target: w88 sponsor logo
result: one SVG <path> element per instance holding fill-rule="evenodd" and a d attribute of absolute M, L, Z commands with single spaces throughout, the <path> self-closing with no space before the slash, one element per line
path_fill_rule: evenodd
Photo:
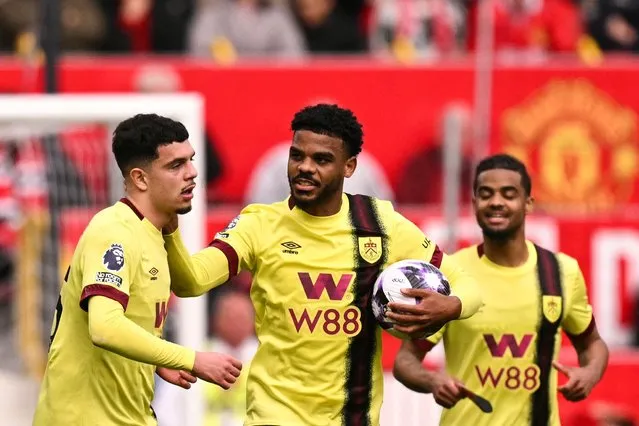
<path fill-rule="evenodd" d="M 306 302 L 288 309 L 291 324 L 297 334 L 333 336 L 343 336 L 352 337 L 357 335 L 361 330 L 361 312 L 358 307 L 340 304 L 347 298 L 353 298 L 347 291 L 353 279 L 353 274 L 342 274 L 336 279 L 331 273 L 320 273 L 314 278 L 308 272 L 299 272 L 298 277 Z"/>
<path fill-rule="evenodd" d="M 324 307 L 324 308 L 307 306 L 302 308 L 289 308 L 289 313 L 293 327 L 298 334 L 303 335 L 311 335 L 340 336 L 355 337 L 361 330 L 361 313 L 359 309 L 353 306 L 343 307 Z"/>
<path fill-rule="evenodd" d="M 523 364 L 523 359 L 528 352 L 535 337 L 533 334 L 524 334 L 519 340 L 515 334 L 504 334 L 498 337 L 491 334 L 485 334 L 483 337 L 489 352 L 496 362 L 485 366 L 477 365 L 474 366 L 475 372 L 482 387 L 488 387 L 512 390 L 522 390 L 533 392 L 538 389 L 540 372 L 539 367 L 533 364 Z M 509 358 L 514 360 L 519 365 L 501 366 L 502 362 L 496 361 Z"/>

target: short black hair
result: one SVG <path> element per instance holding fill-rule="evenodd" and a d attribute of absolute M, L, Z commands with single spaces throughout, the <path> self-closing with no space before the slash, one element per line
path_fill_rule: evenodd
<path fill-rule="evenodd" d="M 523 162 L 512 156 L 507 154 L 501 153 L 487 157 L 480 161 L 476 167 L 474 176 L 473 191 L 476 192 L 478 185 L 478 176 L 483 172 L 490 170 L 501 169 L 510 170 L 518 173 L 521 177 L 521 183 L 524 189 L 526 196 L 530 196 L 532 189 L 532 184 L 530 176 Z"/>
<path fill-rule="evenodd" d="M 139 167 L 158 158 L 158 147 L 176 142 L 185 142 L 189 137 L 189 133 L 183 124 L 172 119 L 154 114 L 138 114 L 121 122 L 116 128 L 113 134 L 112 145 L 112 151 L 119 167 L 124 177 L 133 167 Z"/>
<path fill-rule="evenodd" d="M 334 104 L 316 104 L 318 105 L 308 106 L 296 113 L 291 123 L 291 128 L 293 132 L 301 130 L 307 130 L 318 134 L 322 134 L 341 139 L 344 143 L 349 156 L 356 156 L 361 152 L 363 143 L 363 131 L 361 125 L 352 111 L 348 109 L 342 108 Z"/>

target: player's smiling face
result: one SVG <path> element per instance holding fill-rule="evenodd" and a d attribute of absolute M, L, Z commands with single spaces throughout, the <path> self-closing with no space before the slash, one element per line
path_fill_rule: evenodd
<path fill-rule="evenodd" d="M 349 156 L 344 143 L 341 139 L 326 135 L 316 133 L 306 130 L 300 130 L 295 133 L 289 153 L 288 168 L 288 176 L 291 194 L 297 205 L 303 208 L 309 208 L 333 201 L 337 198 L 341 198 L 344 178 L 352 175 L 356 166 L 356 158 Z"/>
<path fill-rule="evenodd" d="M 169 213 L 175 212 L 183 214 L 191 210 L 191 203 L 197 172 L 193 164 L 192 160 L 195 153 L 190 143 L 186 141 L 158 147 L 158 158 L 152 162 L 151 166 L 147 168 L 149 180 L 148 189 L 155 205 L 163 211 Z"/>
<path fill-rule="evenodd" d="M 481 172 L 477 178 L 477 188 L 473 196 L 473 204 L 477 221 L 485 236 L 489 238 L 505 239 L 513 236 L 523 229 L 526 214 L 532 211 L 533 199 L 525 191 L 522 185 L 521 176 L 518 172 L 504 169 L 493 169 Z"/>

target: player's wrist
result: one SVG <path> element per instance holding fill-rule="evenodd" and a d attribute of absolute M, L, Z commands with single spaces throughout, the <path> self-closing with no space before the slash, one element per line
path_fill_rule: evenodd
<path fill-rule="evenodd" d="M 460 298 L 456 296 L 450 296 L 448 299 L 450 304 L 449 309 L 448 307 L 450 316 L 449 320 L 455 320 L 460 318 L 462 314 L 463 308 L 462 302 Z"/>

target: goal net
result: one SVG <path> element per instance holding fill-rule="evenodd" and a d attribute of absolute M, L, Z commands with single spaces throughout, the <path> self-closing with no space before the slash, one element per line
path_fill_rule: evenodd
<path fill-rule="evenodd" d="M 15 425 L 30 424 L 46 359 L 51 323 L 63 276 L 80 235 L 95 212 L 113 203 L 123 195 L 122 177 L 111 155 L 111 134 L 116 125 L 122 120 L 139 113 L 156 113 L 181 121 L 190 132 L 190 141 L 196 152 L 195 167 L 203 172 L 204 145 L 203 99 L 195 94 L 155 95 L 93 95 L 32 95 L 0 96 L 0 355 L 3 362 L 0 368 L 0 412 Z M 202 347 L 206 333 L 206 305 L 203 298 L 180 299 L 172 315 L 176 341 L 196 349 Z M 204 186 L 200 184 L 196 189 L 192 211 L 181 217 L 181 232 L 189 250 L 194 251 L 204 247 L 206 206 Z M 194 386 L 181 404 L 185 426 L 202 425 L 203 401 L 200 386 Z"/>

